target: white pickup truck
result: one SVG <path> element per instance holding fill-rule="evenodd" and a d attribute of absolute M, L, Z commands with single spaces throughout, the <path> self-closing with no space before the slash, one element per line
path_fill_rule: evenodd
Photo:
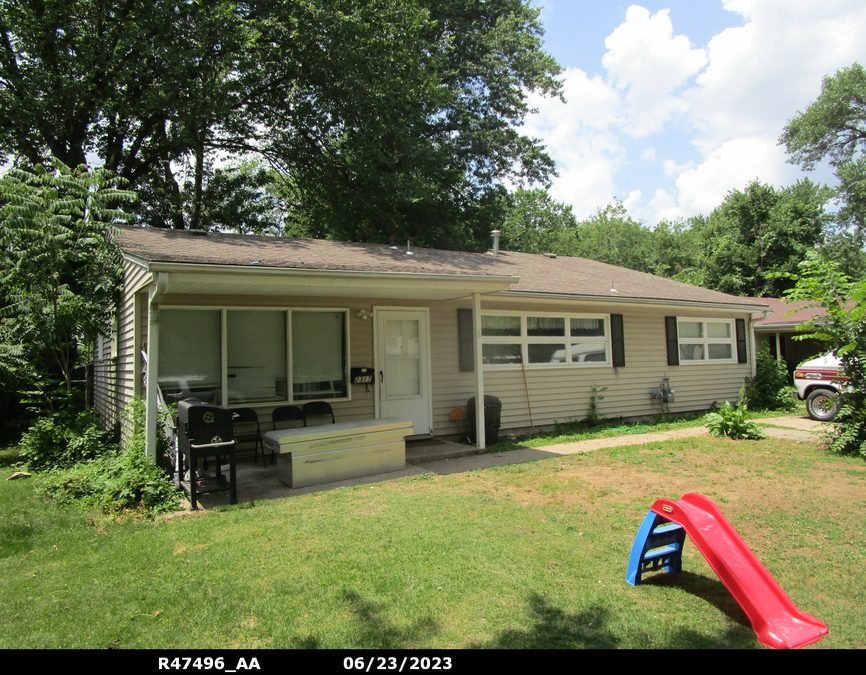
<path fill-rule="evenodd" d="M 837 414 L 840 408 L 840 402 L 839 395 L 847 380 L 841 369 L 841 360 L 832 354 L 827 354 L 800 364 L 795 370 L 794 381 L 799 399 L 806 401 L 807 412 L 810 418 L 819 421 L 831 421 Z"/>

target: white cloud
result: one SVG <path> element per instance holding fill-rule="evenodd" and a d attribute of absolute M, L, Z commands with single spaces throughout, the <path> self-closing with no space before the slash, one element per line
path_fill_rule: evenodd
<path fill-rule="evenodd" d="M 626 199 L 623 202 L 624 207 L 630 212 L 637 207 L 640 202 L 642 195 L 642 191 L 638 189 L 630 192 Z"/>
<path fill-rule="evenodd" d="M 718 148 L 712 151 L 701 164 L 680 171 L 676 178 L 677 204 L 683 216 L 709 212 L 719 205 L 729 191 L 742 189 L 753 180 L 778 185 L 784 183 L 790 170 L 785 164 L 784 150 L 778 146 L 774 138 L 758 137 L 740 138 L 725 142 Z"/>
<path fill-rule="evenodd" d="M 589 78 L 583 70 L 569 67 L 563 74 L 567 104 L 536 99 L 539 114 L 528 119 L 527 133 L 544 139 L 561 173 L 550 190 L 555 198 L 573 205 L 577 216 L 584 217 L 610 201 L 613 194 L 626 194 L 630 212 L 652 224 L 663 218 L 686 217 L 714 209 L 731 189 L 741 189 L 754 178 L 778 186 L 790 184 L 801 174 L 787 163 L 783 148 L 777 145 L 784 123 L 818 96 L 822 78 L 858 61 L 866 64 L 866 2 L 858 0 L 723 0 L 724 8 L 741 16 L 745 24 L 720 31 L 704 48 L 693 45 L 687 36 L 675 34 L 676 15 L 665 9 L 654 14 L 635 4 L 628 8 L 624 21 L 609 34 L 602 62 L 607 76 Z M 635 137 L 651 138 L 651 145 L 634 146 Z"/>
<path fill-rule="evenodd" d="M 562 76 L 566 102 L 533 96 L 529 103 L 539 111 L 528 119 L 524 129 L 527 135 L 542 138 L 556 163 L 559 175 L 550 191 L 553 198 L 572 205 L 576 216 L 581 219 L 594 213 L 600 202 L 606 204 L 615 193 L 614 175 L 624 161 L 625 153 L 616 134 L 611 128 L 612 121 L 618 119 L 622 104 L 616 91 L 599 77 L 589 78 L 585 72 L 576 68 L 566 68 Z"/>
<path fill-rule="evenodd" d="M 702 49 L 695 49 L 687 37 L 682 35 L 674 36 L 669 10 L 662 10 L 653 15 L 643 7 L 634 4 L 628 8 L 625 21 L 611 33 L 605 41 L 607 51 L 602 60 L 603 66 L 607 69 L 611 83 L 625 92 L 629 116 L 626 132 L 637 137 L 660 132 L 673 113 L 684 111 L 685 105 L 673 93 L 707 64 L 707 53 Z"/>

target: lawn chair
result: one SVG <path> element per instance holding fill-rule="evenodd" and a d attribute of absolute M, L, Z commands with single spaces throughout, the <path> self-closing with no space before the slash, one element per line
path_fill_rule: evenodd
<path fill-rule="evenodd" d="M 275 409 L 272 414 L 272 419 L 274 430 L 278 429 L 277 424 L 281 422 L 286 422 L 299 421 L 303 423 L 303 426 L 307 426 L 307 424 L 304 412 L 299 408 L 295 406 L 282 406 Z"/>
<path fill-rule="evenodd" d="M 254 463 L 257 459 L 257 456 L 260 448 L 266 464 L 266 459 L 263 446 L 263 435 L 262 437 L 258 416 L 255 410 L 251 408 L 239 408 L 232 409 L 235 432 L 234 436 L 237 444 L 246 443 L 254 443 Z M 239 434 L 237 430 L 238 425 L 245 425 Z"/>
<path fill-rule="evenodd" d="M 321 401 L 307 403 L 303 407 L 303 412 L 305 419 L 309 419 L 311 417 L 325 417 L 330 416 L 332 425 L 335 421 L 335 418 L 332 407 L 329 403 Z"/>

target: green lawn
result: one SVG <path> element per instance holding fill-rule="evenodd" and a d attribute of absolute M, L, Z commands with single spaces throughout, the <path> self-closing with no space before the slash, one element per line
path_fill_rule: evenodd
<path fill-rule="evenodd" d="M 760 648 L 744 615 L 695 548 L 687 541 L 682 576 L 661 576 L 635 589 L 624 582 L 627 558 L 636 531 L 653 500 L 695 491 L 713 498 L 795 603 L 830 625 L 830 635 L 812 648 L 866 648 L 866 590 L 861 582 L 866 556 L 866 463 L 828 456 L 812 445 L 776 440 L 739 442 L 703 437 L 590 453 L 449 476 L 428 475 L 149 522 L 107 522 L 91 514 L 59 508 L 38 496 L 38 478 L 0 483 L 0 648 L 181 648 L 359 648 L 604 648 Z"/>

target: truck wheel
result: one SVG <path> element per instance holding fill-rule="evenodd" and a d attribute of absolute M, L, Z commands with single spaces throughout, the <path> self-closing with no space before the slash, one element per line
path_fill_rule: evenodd
<path fill-rule="evenodd" d="M 806 406 L 807 412 L 810 418 L 817 421 L 831 421 L 837 414 L 841 406 L 838 393 L 829 389 L 815 389 L 806 397 Z"/>

